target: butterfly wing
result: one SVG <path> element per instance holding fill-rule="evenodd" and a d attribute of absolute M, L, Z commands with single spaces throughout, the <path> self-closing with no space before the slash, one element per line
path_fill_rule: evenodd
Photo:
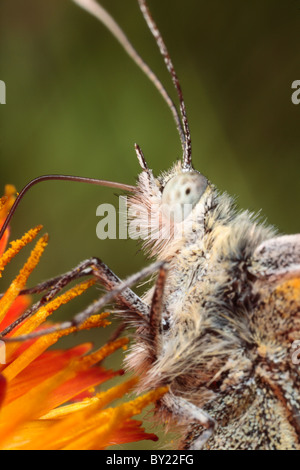
<path fill-rule="evenodd" d="M 300 234 L 275 237 L 265 241 L 256 248 L 252 261 L 250 272 L 258 278 L 271 281 L 281 281 L 285 279 L 291 279 L 300 277 Z"/>

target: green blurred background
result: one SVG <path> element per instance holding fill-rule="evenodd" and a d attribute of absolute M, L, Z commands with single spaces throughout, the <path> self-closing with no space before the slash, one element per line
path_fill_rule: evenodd
<path fill-rule="evenodd" d="M 139 170 L 133 147 L 134 142 L 139 143 L 155 173 L 168 168 L 181 154 L 178 136 L 169 111 L 153 86 L 129 59 L 119 45 L 103 26 L 68 0 L 2 0 L 0 7 L 0 79 L 7 83 L 7 104 L 0 107 L 0 187 L 12 182 L 19 190 L 34 176 L 51 173 L 62 173 L 102 178 L 134 184 Z M 192 133 L 194 165 L 221 189 L 236 196 L 240 207 L 259 211 L 283 233 L 299 232 L 298 208 L 299 204 L 300 105 L 296 106 L 291 103 L 291 83 L 300 78 L 299 57 L 300 0 L 228 1 L 176 0 L 168 1 L 150 0 L 149 4 L 168 46 L 182 84 Z M 38 269 L 31 279 L 32 284 L 68 270 L 82 260 L 95 255 L 102 258 L 121 278 L 136 271 L 147 262 L 133 240 L 115 240 L 99 241 L 96 237 L 96 207 L 103 202 L 118 203 L 113 190 L 71 183 L 48 182 L 36 187 L 26 197 L 12 223 L 12 232 L 14 239 L 34 225 L 42 223 L 51 236 L 51 242 Z M 171 83 L 155 44 L 142 18 L 135 0 L 104 0 L 103 4 L 120 23 L 138 50 L 157 73 L 175 98 Z M 71 316 L 98 294 L 94 291 L 78 302 L 68 306 L 60 315 Z M 2 282 L 2 291 L 28 254 L 28 251 L 16 259 Z M 104 340 L 99 332 L 89 332 L 83 338 L 100 342 Z M 81 340 L 80 336 L 68 340 L 67 344 Z"/>

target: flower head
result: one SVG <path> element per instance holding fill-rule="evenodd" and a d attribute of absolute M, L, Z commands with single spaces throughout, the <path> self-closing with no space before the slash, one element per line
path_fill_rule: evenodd
<path fill-rule="evenodd" d="M 127 338 L 120 338 L 93 352 L 91 343 L 81 345 L 65 350 L 49 350 L 61 337 L 78 330 L 105 327 L 110 324 L 107 312 L 93 316 L 80 326 L 23 342 L 10 342 L 14 338 L 44 328 L 48 317 L 62 305 L 81 295 L 95 283 L 92 279 L 77 285 L 43 305 L 33 315 L 23 316 L 20 323 L 14 323 L 13 327 L 0 342 L 0 404 L 0 449 L 104 449 L 113 444 L 120 444 L 147 439 L 157 440 L 155 434 L 146 434 L 140 422 L 131 418 L 140 413 L 143 408 L 159 399 L 166 392 L 165 388 L 155 390 L 133 400 L 111 408 L 111 402 L 122 397 L 136 385 L 138 379 L 132 378 L 104 392 L 96 392 L 96 387 L 114 377 L 123 374 L 122 370 L 115 371 L 106 369 L 102 364 L 103 360 L 119 348 L 125 348 L 128 342 Z M 26 263 L 0 299 L 0 332 L 4 331 L 30 306 L 31 300 L 29 296 L 20 294 L 26 287 L 29 276 L 39 262 L 48 242 L 48 236 L 44 235 L 36 243 Z M 2 277 L 5 267 L 23 247 L 35 240 L 43 227 L 39 226 L 27 232 L 21 239 L 11 243 L 10 247 L 5 251 L 9 235 L 9 228 L 0 242 L 0 277 Z M 0 201 L 0 227 L 3 222 L 14 201 L 15 188 L 7 185 L 5 195 Z"/>

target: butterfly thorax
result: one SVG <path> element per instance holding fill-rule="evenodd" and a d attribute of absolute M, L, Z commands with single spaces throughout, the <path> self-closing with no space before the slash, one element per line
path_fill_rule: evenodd
<path fill-rule="evenodd" d="M 168 274 L 165 287 L 160 330 L 155 357 L 152 353 L 151 337 L 138 333 L 136 343 L 128 359 L 129 365 L 137 371 L 142 378 L 141 389 L 167 383 L 175 396 L 189 397 L 189 401 L 203 408 L 223 426 L 209 446 L 219 448 L 226 447 L 226 442 L 235 443 L 230 437 L 235 436 L 242 447 L 246 449 L 248 440 L 240 435 L 256 431 L 257 437 L 251 441 L 254 447 L 284 448 L 297 446 L 297 419 L 286 419 L 287 408 L 295 406 L 299 399 L 292 390 L 296 390 L 294 372 L 286 358 L 287 349 L 278 338 L 279 329 L 286 331 L 284 321 L 277 315 L 275 320 L 266 313 L 271 296 L 276 292 L 276 284 L 265 286 L 257 274 L 257 260 L 254 255 L 259 246 L 274 236 L 274 229 L 259 222 L 257 217 L 247 211 L 238 211 L 233 199 L 226 194 L 220 194 L 214 186 L 208 183 L 203 195 L 184 221 L 185 229 L 182 238 L 163 239 L 163 226 L 156 233 L 156 238 L 145 237 L 146 248 L 159 259 L 168 260 Z M 139 206 L 140 213 L 146 213 L 154 202 L 159 206 L 166 182 L 182 171 L 178 164 L 170 172 L 155 180 L 144 173 L 140 179 L 140 189 L 133 200 L 133 205 Z M 258 424 L 255 420 L 257 406 L 262 408 L 262 417 L 271 402 L 274 429 L 262 418 Z M 204 430 L 197 425 L 184 442 L 191 443 Z M 151 306 L 152 288 L 143 299 Z M 283 372 L 290 396 L 285 389 L 281 378 L 279 383 L 278 378 Z M 168 404 L 160 407 L 160 413 L 168 415 Z M 261 437 L 269 425 L 269 434 Z M 139 221 L 144 228 L 145 218 Z M 268 446 L 262 439 L 269 441 Z M 249 423 L 245 417 L 248 413 Z"/>
<path fill-rule="evenodd" d="M 214 186 L 209 183 L 203 196 L 185 222 L 185 230 L 182 238 L 170 238 L 165 240 L 145 238 L 146 247 L 151 247 L 159 259 L 168 260 L 168 276 L 165 288 L 160 339 L 160 351 L 153 366 L 149 370 L 145 365 L 145 358 L 149 359 L 149 344 L 139 342 L 129 360 L 133 367 L 146 374 L 145 383 L 159 377 L 166 382 L 182 376 L 182 371 L 194 373 L 212 352 L 218 347 L 220 351 L 226 350 L 225 359 L 228 355 L 227 351 L 238 350 L 243 342 L 246 330 L 245 321 L 248 312 L 252 309 L 257 297 L 254 287 L 255 280 L 248 270 L 254 250 L 261 242 L 273 235 L 273 230 L 259 224 L 254 216 L 245 211 L 237 211 L 234 201 L 226 194 L 220 194 Z M 180 165 L 176 165 L 169 173 L 164 175 L 153 184 L 144 172 L 140 178 L 140 188 L 133 202 L 143 219 L 139 224 L 145 228 L 145 215 L 154 202 L 158 205 L 161 197 L 161 186 L 181 171 Z M 150 303 L 153 291 L 149 290 L 144 299 L 146 303 Z M 210 331 L 210 338 L 215 337 L 208 348 L 206 331 Z"/>

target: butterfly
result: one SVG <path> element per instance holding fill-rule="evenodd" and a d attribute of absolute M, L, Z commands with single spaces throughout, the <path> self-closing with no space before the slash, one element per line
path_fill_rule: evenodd
<path fill-rule="evenodd" d="M 144 249 L 157 261 L 122 282 L 99 258 L 91 258 L 55 280 L 37 286 L 36 292 L 47 290 L 49 298 L 69 282 L 82 275 L 93 275 L 109 292 L 70 321 L 19 340 L 26 339 L 80 324 L 115 298 L 119 313 L 125 325 L 135 328 L 135 339 L 126 359 L 127 366 L 140 377 L 139 390 L 168 385 L 169 391 L 156 405 L 156 416 L 162 422 L 175 423 L 180 435 L 178 449 L 300 449 L 300 385 L 298 364 L 294 357 L 300 337 L 300 235 L 278 235 L 274 228 L 262 223 L 255 214 L 237 209 L 234 200 L 228 195 L 219 191 L 206 177 L 193 167 L 190 130 L 182 90 L 166 45 L 145 0 L 138 0 L 141 11 L 155 39 L 173 81 L 179 102 L 179 112 L 161 83 L 134 49 L 116 22 L 95 0 L 73 0 L 80 6 L 104 23 L 154 84 L 169 106 L 177 128 L 182 147 L 182 159 L 168 171 L 155 177 L 140 147 L 135 148 L 141 171 L 136 186 L 66 175 L 47 175 L 33 180 L 20 194 L 0 233 L 1 238 L 22 198 L 32 186 L 46 180 L 67 180 L 114 187 L 128 192 L 128 211 L 134 228 L 139 227 Z M 141 299 L 130 287 L 153 273 L 157 276 L 154 285 Z"/>

